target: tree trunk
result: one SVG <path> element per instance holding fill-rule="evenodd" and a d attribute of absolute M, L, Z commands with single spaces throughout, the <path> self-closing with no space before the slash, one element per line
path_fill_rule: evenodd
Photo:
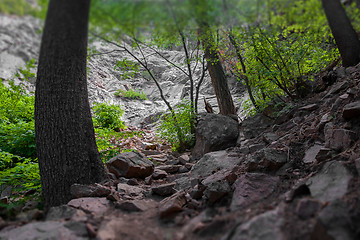
<path fill-rule="evenodd" d="M 71 200 L 70 187 L 73 183 L 86 184 L 102 181 L 105 177 L 105 171 L 96 146 L 95 137 L 88 99 L 86 73 L 87 36 L 88 32 L 88 17 L 90 5 L 90 0 L 50 0 L 42 39 L 36 85 L 35 102 L 35 119 L 36 143 L 43 195 L 45 209 L 66 203 Z"/>
<path fill-rule="evenodd" d="M 201 40 L 205 50 L 205 57 L 208 64 L 208 69 L 216 96 L 220 112 L 220 114 L 227 115 L 237 115 L 237 114 L 227 82 L 227 80 L 221 63 L 219 58 L 218 53 L 214 47 L 214 40 L 210 32 L 207 24 L 201 24 L 199 30 Z"/>
<path fill-rule="evenodd" d="M 345 11 L 340 2 L 340 0 L 322 0 L 322 4 L 330 27 L 340 53 L 343 63 L 344 67 L 354 66 L 360 62 L 360 42 L 356 33 L 352 26 L 350 21 L 347 16 Z"/>

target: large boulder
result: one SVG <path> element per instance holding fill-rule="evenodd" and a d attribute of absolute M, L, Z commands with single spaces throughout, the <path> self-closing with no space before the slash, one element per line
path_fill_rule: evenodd
<path fill-rule="evenodd" d="M 253 117 L 249 117 L 242 121 L 241 125 L 241 129 L 243 133 L 245 138 L 249 139 L 254 138 L 258 136 L 262 133 L 271 125 L 272 121 L 272 120 L 268 118 L 261 114 L 258 114 Z"/>
<path fill-rule="evenodd" d="M 198 123 L 196 129 L 196 143 L 193 152 L 193 157 L 200 158 L 205 154 L 209 152 L 222 150 L 236 145 L 236 141 L 239 135 L 238 122 L 233 118 L 228 116 L 216 114 L 206 113 L 202 113 L 199 117 Z"/>
<path fill-rule="evenodd" d="M 106 162 L 106 165 L 109 171 L 114 174 L 118 177 L 133 178 L 145 178 L 153 173 L 154 169 L 153 163 L 144 155 L 138 152 L 126 152 L 118 155 Z"/>

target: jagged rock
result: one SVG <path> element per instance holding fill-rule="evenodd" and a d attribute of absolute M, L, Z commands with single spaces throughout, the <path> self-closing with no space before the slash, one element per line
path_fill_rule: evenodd
<path fill-rule="evenodd" d="M 120 154 L 106 162 L 106 165 L 110 172 L 114 174 L 118 177 L 135 178 L 144 178 L 152 174 L 154 170 L 154 166 L 152 162 L 146 158 L 143 154 L 136 152 L 126 152 Z"/>
<path fill-rule="evenodd" d="M 323 209 L 319 214 L 317 222 L 312 233 L 311 238 L 315 240 L 328 239 L 351 240 L 356 239 L 356 235 L 353 229 L 352 222 L 351 218 L 349 214 L 349 211 L 345 203 L 339 200 L 335 200 Z"/>
<path fill-rule="evenodd" d="M 330 158 L 331 158 L 331 154 L 333 150 L 332 150 L 329 148 L 321 148 L 317 154 L 315 158 L 318 162 L 321 162 Z"/>
<path fill-rule="evenodd" d="M 207 185 L 205 190 L 203 194 L 204 194 L 205 198 L 209 201 L 210 204 L 213 204 L 224 196 L 231 192 L 231 187 L 229 183 L 225 180 L 220 181 L 212 182 Z"/>
<path fill-rule="evenodd" d="M 360 174 L 360 158 L 359 158 L 354 161 L 355 163 L 356 168 L 359 176 Z"/>
<path fill-rule="evenodd" d="M 194 183 L 194 179 L 196 181 L 194 178 L 190 178 L 189 176 L 184 176 L 186 177 L 181 177 L 175 180 L 175 187 L 173 187 L 177 190 L 187 190 L 196 185 L 197 181 L 196 183 Z"/>
<path fill-rule="evenodd" d="M 204 178 L 220 170 L 225 169 L 232 169 L 240 163 L 241 159 L 236 157 L 229 157 L 226 151 L 216 151 L 218 152 L 213 152 L 205 154 L 193 167 L 190 172 L 190 176 L 197 178 L 203 177 Z"/>
<path fill-rule="evenodd" d="M 177 191 L 173 188 L 175 187 L 175 183 L 167 183 L 169 184 L 164 184 L 152 187 L 151 189 L 153 193 L 162 196 L 169 196 L 175 193 Z"/>
<path fill-rule="evenodd" d="M 298 109 L 301 111 L 301 110 L 304 111 L 310 111 L 314 110 L 318 108 L 318 105 L 316 104 L 309 104 L 311 105 L 307 105 Z"/>
<path fill-rule="evenodd" d="M 152 175 L 152 179 L 156 180 L 166 178 L 168 175 L 166 171 L 159 169 L 155 168 L 155 170 Z"/>
<path fill-rule="evenodd" d="M 162 200 L 159 205 L 159 214 L 160 218 L 164 218 L 174 213 L 182 210 L 182 208 L 186 203 L 186 199 L 185 195 L 186 195 L 185 191 L 180 191 L 173 195 Z"/>
<path fill-rule="evenodd" d="M 189 169 L 185 166 L 181 166 L 178 171 L 180 173 L 184 173 L 189 172 Z"/>
<path fill-rule="evenodd" d="M 312 163 L 316 161 L 316 157 L 319 153 L 320 151 L 323 147 L 322 145 L 316 144 L 314 145 L 307 150 L 306 149 L 305 155 L 303 159 L 303 162 L 306 163 Z"/>
<path fill-rule="evenodd" d="M 144 191 L 143 189 L 139 187 L 133 186 L 127 184 L 119 183 L 117 186 L 117 190 L 119 193 L 128 195 L 133 197 L 138 196 L 142 196 L 142 194 Z"/>
<path fill-rule="evenodd" d="M 140 212 L 146 211 L 150 209 L 155 208 L 157 207 L 158 203 L 153 200 L 133 200 L 129 201 L 123 201 L 115 204 L 115 208 L 130 212 L 137 212 L 142 211 Z"/>
<path fill-rule="evenodd" d="M 236 145 L 237 138 L 239 134 L 238 122 L 231 117 L 217 114 L 204 113 L 200 114 L 198 122 L 196 129 L 196 142 L 193 151 L 193 157 L 197 159 L 202 157 L 206 153 L 214 151 L 222 150 Z"/>
<path fill-rule="evenodd" d="M 214 182 L 225 180 L 230 184 L 232 184 L 236 181 L 237 177 L 236 172 L 235 174 L 234 169 L 223 169 L 211 175 L 210 175 L 201 182 L 204 186 L 206 186 Z"/>
<path fill-rule="evenodd" d="M 270 211 L 264 213 L 254 217 L 249 221 L 245 223 L 238 226 L 232 235 L 228 240 L 270 240 L 275 239 L 282 240 L 286 239 L 282 231 L 282 227 L 284 220 L 280 213 L 278 207 L 277 209 Z"/>
<path fill-rule="evenodd" d="M 279 137 L 276 133 L 268 132 L 269 133 L 264 133 L 263 137 L 263 141 L 268 144 L 272 143 L 273 142 L 278 140 L 279 138 Z"/>
<path fill-rule="evenodd" d="M 268 118 L 264 116 L 261 114 L 257 114 L 253 117 L 250 117 L 245 119 L 241 124 L 241 128 L 244 135 L 246 139 L 254 138 L 260 135 L 266 128 L 270 126 L 272 121 Z"/>
<path fill-rule="evenodd" d="M 234 191 L 230 209 L 235 210 L 239 208 L 243 208 L 253 203 L 266 198 L 274 191 L 279 181 L 279 177 L 276 177 L 261 173 L 246 173 L 245 175 L 241 175 L 235 182 L 233 185 Z"/>
<path fill-rule="evenodd" d="M 313 197 L 322 201 L 332 201 L 336 199 L 341 197 L 346 194 L 348 187 L 348 183 L 352 176 L 351 175 L 341 162 L 335 161 L 331 161 L 325 163 L 320 171 L 315 175 L 310 178 L 306 183 L 308 186 Z"/>
<path fill-rule="evenodd" d="M 285 200 L 286 202 L 290 202 L 294 200 L 296 198 L 306 196 L 310 196 L 311 194 L 310 190 L 306 184 L 305 185 L 302 181 L 296 184 L 296 185 L 292 187 L 292 189 L 285 193 Z"/>
<path fill-rule="evenodd" d="M 93 198 L 87 197 L 89 198 L 80 198 L 71 200 L 67 205 L 75 208 L 80 209 L 87 213 L 91 213 L 94 215 L 100 216 L 102 215 L 109 210 L 111 206 L 112 206 L 110 201 L 105 198 Z"/>
<path fill-rule="evenodd" d="M 46 216 L 46 221 L 59 220 L 63 219 L 67 220 L 71 219 L 73 220 L 77 220 L 84 219 L 86 215 L 85 212 L 79 209 L 76 209 L 67 205 L 63 205 L 59 206 L 50 208 Z"/>
<path fill-rule="evenodd" d="M 190 158 L 188 154 L 183 154 L 178 158 L 180 162 L 180 163 L 184 165 L 190 162 Z"/>
<path fill-rule="evenodd" d="M 71 194 L 76 198 L 89 197 L 104 197 L 108 196 L 111 192 L 111 190 L 99 184 L 90 185 L 74 184 L 73 184 L 70 189 Z"/>
<path fill-rule="evenodd" d="M 265 170 L 272 171 L 277 170 L 284 165 L 287 161 L 288 155 L 286 152 L 279 150 L 267 148 L 266 148 L 257 152 L 252 156 L 248 157 L 248 158 L 246 162 L 247 170 L 250 171 Z"/>
<path fill-rule="evenodd" d="M 167 173 L 173 174 L 174 173 L 178 172 L 178 171 L 181 166 L 182 165 L 161 165 L 163 166 L 158 166 L 157 169 L 165 171 Z"/>
<path fill-rule="evenodd" d="M 345 119 L 350 119 L 355 117 L 360 116 L 360 101 L 356 101 L 348 104 L 344 106 L 343 110 L 342 115 Z"/>
<path fill-rule="evenodd" d="M 84 223 L 80 222 L 68 222 L 48 221 L 43 222 L 36 222 L 30 223 L 20 227 L 14 228 L 10 230 L 0 232 L 0 239 L 5 240 L 24 240 L 26 239 L 30 240 L 61 239 L 89 239 L 86 227 Z"/>
<path fill-rule="evenodd" d="M 325 130 L 325 147 L 333 149 L 337 151 L 341 151 L 341 150 L 349 148 L 357 138 L 357 136 L 356 132 L 344 129 L 336 129 L 328 128 L 326 129 Z"/>
<path fill-rule="evenodd" d="M 315 199 L 307 198 L 302 198 L 298 203 L 296 209 L 296 213 L 299 217 L 300 218 L 304 220 L 315 216 L 318 211 L 320 210 L 323 205 L 324 204 Z"/>
<path fill-rule="evenodd" d="M 253 153 L 262 149 L 265 148 L 265 144 L 261 143 L 259 144 L 254 144 L 249 146 L 249 152 L 252 153 Z"/>

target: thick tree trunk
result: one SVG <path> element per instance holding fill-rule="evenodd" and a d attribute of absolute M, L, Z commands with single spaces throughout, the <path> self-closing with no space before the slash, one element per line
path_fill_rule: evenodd
<path fill-rule="evenodd" d="M 205 57 L 207 61 L 208 65 L 208 69 L 216 96 L 220 112 L 220 114 L 227 115 L 237 115 L 237 114 L 230 91 L 228 87 L 227 80 L 221 63 L 217 51 L 214 47 L 214 39 L 209 31 L 209 27 L 205 24 L 201 24 L 199 31 L 201 40 L 205 50 Z"/>
<path fill-rule="evenodd" d="M 343 63 L 343 67 L 354 66 L 360 62 L 360 43 L 359 39 L 348 18 L 345 11 L 340 2 L 340 0 L 322 0 L 322 4 L 330 27 L 340 53 Z"/>
<path fill-rule="evenodd" d="M 88 19 L 90 0 L 50 0 L 49 7 L 42 39 L 36 85 L 35 108 L 35 122 L 37 151 L 45 209 L 66 203 L 71 199 L 70 186 L 75 183 L 86 184 L 97 182 L 105 179 L 105 171 L 97 149 L 88 99 L 86 75 L 86 66 Z"/>

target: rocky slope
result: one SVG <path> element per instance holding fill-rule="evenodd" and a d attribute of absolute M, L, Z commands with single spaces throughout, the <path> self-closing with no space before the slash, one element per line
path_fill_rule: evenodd
<path fill-rule="evenodd" d="M 360 239 L 360 65 L 346 69 L 339 67 L 316 82 L 316 92 L 282 112 L 266 111 L 270 118 L 260 114 L 239 123 L 237 140 L 231 140 L 235 146 L 214 152 L 212 146 L 217 146 L 212 142 L 203 141 L 204 150 L 197 158 L 189 152 L 181 155 L 170 153 L 166 147 L 160 144 L 145 144 L 139 148 L 139 153 L 124 153 L 110 160 L 107 165 L 111 180 L 91 186 L 74 185 L 71 190 L 75 198 L 66 205 L 51 209 L 47 215 L 36 209 L 25 211 L 17 216 L 16 220 L 0 220 L 0 239 L 187 239 L 221 239 L 225 240 L 256 239 Z M 226 128 L 212 129 L 214 138 L 219 139 L 226 132 Z M 215 121 L 211 114 L 204 117 L 209 121 Z"/>

